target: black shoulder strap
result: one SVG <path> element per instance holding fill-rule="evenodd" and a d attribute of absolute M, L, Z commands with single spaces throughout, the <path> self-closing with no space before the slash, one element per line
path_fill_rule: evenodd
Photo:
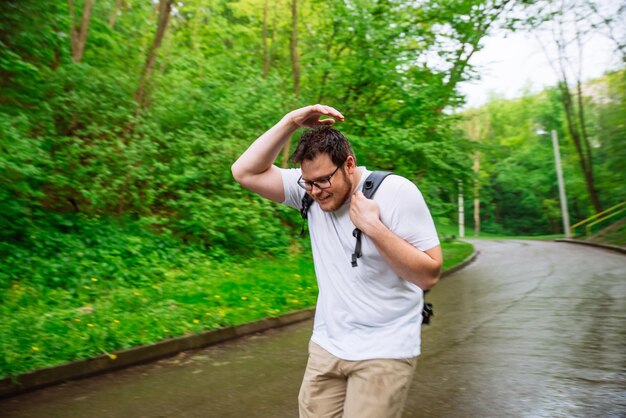
<path fill-rule="evenodd" d="M 366 198 L 371 199 L 378 188 L 383 181 L 387 177 L 393 173 L 381 171 L 373 171 L 366 179 L 362 189 L 362 192 Z M 355 251 L 352 255 L 352 267 L 356 267 L 358 264 L 356 260 L 362 256 L 361 248 L 362 232 L 358 228 L 354 228 L 353 235 L 356 239 Z"/>
<path fill-rule="evenodd" d="M 314 200 L 309 194 L 305 192 L 302 198 L 301 202 L 301 206 L 300 213 L 303 219 L 303 222 L 300 235 L 303 236 L 305 235 L 305 224 L 308 218 L 308 211 L 311 205 L 314 201 Z"/>
<path fill-rule="evenodd" d="M 384 179 L 393 173 L 382 171 L 373 171 L 367 178 L 362 188 L 362 192 L 366 198 L 371 199 L 374 194 Z"/>
<path fill-rule="evenodd" d="M 300 209 L 300 213 L 303 219 L 306 220 L 308 219 L 308 211 L 311 205 L 314 201 L 314 200 L 309 194 L 305 192 L 302 198 L 301 202 L 302 208 Z"/>
<path fill-rule="evenodd" d="M 388 172 L 379 171 L 373 171 L 367 178 L 364 183 L 362 190 L 362 192 L 366 198 L 371 199 L 385 178 L 393 173 Z M 304 221 L 302 228 L 301 235 L 304 235 L 304 223 L 308 218 L 308 211 L 314 200 L 306 191 L 302 197 L 300 213 Z M 361 247 L 362 233 L 358 228 L 354 228 L 353 235 L 356 239 L 355 251 L 352 256 L 352 266 L 357 267 L 357 259 L 362 256 Z"/>

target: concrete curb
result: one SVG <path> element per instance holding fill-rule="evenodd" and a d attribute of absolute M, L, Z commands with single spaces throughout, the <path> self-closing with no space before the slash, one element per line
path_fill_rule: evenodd
<path fill-rule="evenodd" d="M 186 350 L 201 348 L 247 335 L 304 321 L 313 317 L 314 309 L 305 309 L 274 318 L 269 318 L 237 326 L 208 331 L 199 334 L 166 340 L 150 345 L 136 347 L 126 350 L 115 352 L 116 359 L 113 359 L 106 355 L 95 358 L 60 365 L 48 368 L 37 370 L 11 378 L 0 379 L 0 399 L 46 386 L 86 377 L 148 362 L 174 355 Z"/>
<path fill-rule="evenodd" d="M 478 251 L 474 249 L 474 252 L 463 261 L 460 263 L 446 270 L 441 274 L 441 278 L 444 278 L 464 268 L 471 263 L 476 259 L 479 253 Z"/>
<path fill-rule="evenodd" d="M 613 245 L 596 243 L 568 238 L 562 239 L 556 239 L 555 242 L 563 242 L 575 244 L 584 245 L 610 250 L 622 253 L 622 254 L 626 254 L 626 248 L 618 246 Z"/>
<path fill-rule="evenodd" d="M 183 351 L 201 348 L 241 337 L 247 335 L 281 327 L 310 319 L 314 316 L 314 308 L 309 308 L 273 318 L 269 318 L 237 326 L 208 331 L 199 334 L 166 340 L 150 345 L 141 346 L 112 353 L 117 357 L 113 359 L 106 355 L 95 358 L 60 365 L 48 368 L 37 370 L 14 377 L 0 380 L 0 399 L 48 386 L 112 371 L 148 362 L 175 355 Z M 443 272 L 441 278 L 451 275 L 468 265 L 476 259 L 479 252 L 475 251 L 459 264 Z"/>

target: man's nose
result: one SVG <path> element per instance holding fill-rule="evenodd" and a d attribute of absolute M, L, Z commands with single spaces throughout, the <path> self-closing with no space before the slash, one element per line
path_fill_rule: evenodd
<path fill-rule="evenodd" d="M 310 192 L 313 197 L 318 196 L 320 195 L 322 191 L 323 190 L 316 186 L 318 185 L 313 185 L 313 186 Z"/>

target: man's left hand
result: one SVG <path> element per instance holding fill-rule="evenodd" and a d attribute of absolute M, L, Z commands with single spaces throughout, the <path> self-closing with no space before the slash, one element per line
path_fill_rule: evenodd
<path fill-rule="evenodd" d="M 378 204 L 374 201 L 365 197 L 361 191 L 357 191 L 352 197 L 350 207 L 349 215 L 354 225 L 364 233 L 369 236 L 371 234 L 367 233 L 380 224 L 380 210 Z"/>

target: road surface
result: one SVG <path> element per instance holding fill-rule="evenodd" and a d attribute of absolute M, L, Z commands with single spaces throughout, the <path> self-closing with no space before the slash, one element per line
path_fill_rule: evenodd
<path fill-rule="evenodd" d="M 443 280 L 426 298 L 436 306 L 433 324 L 424 328 L 423 348 L 404 417 L 623 417 L 626 411 L 626 256 L 605 250 L 565 243 L 508 240 L 498 241 L 472 240 L 480 253 L 476 262 Z M 311 327 L 310 321 L 141 366 L 44 389 L 0 401 L 0 416 L 7 417 L 260 417 L 297 417 L 297 395 L 306 360 L 306 349 Z"/>

